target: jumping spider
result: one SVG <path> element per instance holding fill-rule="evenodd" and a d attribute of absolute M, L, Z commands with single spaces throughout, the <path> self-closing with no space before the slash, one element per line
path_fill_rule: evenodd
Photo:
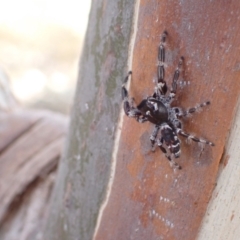
<path fill-rule="evenodd" d="M 124 81 L 122 88 L 123 107 L 126 115 L 129 117 L 135 118 L 138 122 L 142 123 L 148 121 L 156 125 L 150 139 L 152 147 L 154 147 L 156 140 L 159 147 L 169 161 L 170 165 L 175 169 L 182 169 L 172 158 L 173 155 L 176 158 L 180 157 L 181 150 L 180 147 L 180 141 L 177 135 L 185 137 L 189 140 L 193 140 L 193 141 L 214 146 L 212 142 L 194 136 L 185 132 L 182 128 L 182 124 L 179 118 L 189 116 L 203 107 L 210 104 L 210 101 L 207 101 L 194 107 L 184 110 L 179 107 L 172 107 L 171 104 L 176 96 L 177 84 L 184 58 L 180 58 L 179 62 L 174 74 L 170 93 L 166 95 L 168 89 L 165 79 L 164 81 L 165 48 L 165 44 L 167 36 L 166 30 L 162 35 L 160 45 L 158 50 L 157 83 L 153 95 L 143 99 L 139 105 L 135 107 L 133 100 L 129 98 L 127 89 L 126 89 L 125 85 L 132 72 L 130 71 Z M 161 137 L 157 139 L 157 135 L 160 130 Z M 169 150 L 169 154 L 164 145 L 165 145 Z"/>

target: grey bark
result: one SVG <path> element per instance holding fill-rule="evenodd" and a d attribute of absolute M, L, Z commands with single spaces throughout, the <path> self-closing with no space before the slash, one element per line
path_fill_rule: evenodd
<path fill-rule="evenodd" d="M 127 58 L 131 31 L 134 3 L 134 1 L 126 0 L 114 0 L 110 1 L 100 0 L 93 0 L 89 18 L 89 22 L 80 63 L 78 82 L 76 91 L 71 119 L 69 135 L 64 156 L 60 164 L 57 180 L 52 199 L 51 211 L 46 226 L 46 230 L 44 234 L 44 239 L 59 240 L 65 239 L 69 240 L 74 239 L 92 239 L 100 207 L 104 199 L 110 171 L 111 163 L 111 158 L 117 122 L 118 122 L 121 99 L 120 93 L 123 78 L 126 74 L 127 70 Z"/>

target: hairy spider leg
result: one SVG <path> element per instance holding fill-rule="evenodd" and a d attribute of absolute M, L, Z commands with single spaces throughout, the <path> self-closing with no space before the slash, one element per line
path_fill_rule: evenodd
<path fill-rule="evenodd" d="M 179 128 L 182 129 L 182 122 L 178 119 L 177 118 L 172 120 L 172 124 L 174 125 L 175 129 Z"/>
<path fill-rule="evenodd" d="M 167 36 L 167 32 L 165 31 L 164 31 L 161 38 L 161 42 L 159 46 L 158 53 L 158 66 L 157 68 L 158 72 L 157 76 L 158 75 L 157 83 L 156 92 L 157 95 L 165 95 L 167 91 L 167 85 L 164 79 L 165 75 L 165 71 L 164 67 L 165 61 L 165 44 Z M 160 91 L 160 94 L 159 93 Z"/>
<path fill-rule="evenodd" d="M 133 73 L 130 71 L 129 70 L 128 74 L 124 80 L 124 82 L 122 86 L 122 94 L 123 106 L 125 114 L 129 117 L 135 118 L 138 122 L 142 123 L 146 121 L 148 121 L 148 119 L 142 115 L 138 108 L 134 107 L 133 99 L 129 99 L 128 92 L 125 86 L 129 78 L 129 76 Z"/>
<path fill-rule="evenodd" d="M 181 166 L 176 163 L 167 152 L 166 148 L 164 148 L 163 144 L 164 140 L 162 136 L 161 139 L 158 139 L 157 143 L 162 152 L 164 153 L 166 157 L 169 161 L 171 167 L 175 169 L 181 169 Z"/>
<path fill-rule="evenodd" d="M 176 94 L 177 88 L 177 82 L 179 78 L 181 70 L 181 69 L 184 59 L 182 56 L 179 61 L 178 65 L 174 73 L 174 75 L 172 83 L 172 87 L 170 93 L 170 95 L 169 95 L 171 99 L 174 99 Z"/>
<path fill-rule="evenodd" d="M 191 141 L 192 140 L 199 143 L 207 144 L 213 146 L 215 146 L 215 144 L 207 140 L 201 138 L 197 138 L 196 136 L 190 134 L 183 131 L 182 129 L 178 128 L 177 131 L 178 134 L 186 138 Z"/>
<path fill-rule="evenodd" d="M 155 127 L 152 134 L 151 133 L 150 139 L 152 148 L 152 150 L 155 144 L 156 140 L 160 127 L 161 126 L 155 125 Z"/>
<path fill-rule="evenodd" d="M 184 116 L 184 117 L 186 116 L 187 117 L 191 116 L 192 113 L 198 112 L 204 107 L 208 105 L 210 105 L 210 101 L 205 101 L 207 102 L 204 102 L 186 110 L 182 110 L 181 108 L 174 108 L 174 110 L 177 116 L 180 117 Z"/>

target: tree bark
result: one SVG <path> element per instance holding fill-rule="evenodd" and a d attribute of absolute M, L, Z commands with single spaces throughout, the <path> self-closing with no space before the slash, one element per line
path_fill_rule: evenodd
<path fill-rule="evenodd" d="M 46 233 L 44 239 L 91 239 L 94 233 L 95 228 L 100 207 L 105 197 L 109 180 L 112 161 L 112 151 L 114 144 L 114 138 L 118 121 L 121 102 L 121 91 L 122 79 L 125 75 L 127 71 L 127 64 L 129 44 L 131 32 L 133 9 L 134 5 L 134 1 L 116 0 L 111 1 L 99 0 L 94 0 L 90 11 L 89 22 L 80 64 L 78 81 L 70 130 L 65 156 L 60 165 L 57 181 L 52 202 L 51 213 L 47 223 Z"/>
<path fill-rule="evenodd" d="M 197 235 L 216 181 L 220 161 L 223 155 L 225 144 L 238 100 L 240 87 L 239 76 L 240 37 L 237 30 L 240 26 L 239 17 L 240 2 L 236 0 L 228 1 L 213 1 L 189 0 L 135 1 L 114 1 L 94 0 L 92 4 L 85 44 L 80 66 L 80 70 L 68 143 L 65 156 L 62 160 L 54 193 L 52 208 L 46 230 L 45 239 L 195 239 Z M 131 60 L 133 73 L 130 94 L 138 104 L 143 98 L 152 95 L 154 87 L 153 79 L 157 77 L 157 51 L 163 30 L 169 31 L 166 49 L 166 73 L 168 86 L 170 84 L 180 56 L 184 56 L 185 60 L 181 79 L 191 83 L 183 88 L 179 87 L 175 103 L 176 106 L 191 107 L 198 103 L 210 100 L 212 104 L 200 114 L 194 114 L 193 118 L 184 120 L 184 129 L 188 132 L 195 132 L 197 136 L 204 137 L 215 143 L 215 147 L 206 146 L 202 147 L 196 144 L 188 145 L 183 140 L 181 145 L 182 153 L 178 162 L 184 169 L 175 172 L 170 167 L 164 155 L 158 150 L 151 152 L 149 138 L 154 126 L 149 123 L 141 124 L 124 116 L 122 123 L 122 109 L 120 115 L 120 94 L 122 81 L 127 71 L 127 58 Z"/>

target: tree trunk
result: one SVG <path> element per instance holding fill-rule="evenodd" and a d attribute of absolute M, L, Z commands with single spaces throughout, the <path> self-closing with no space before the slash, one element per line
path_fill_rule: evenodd
<path fill-rule="evenodd" d="M 58 177 L 53 198 L 52 210 L 47 225 L 46 233 L 44 239 L 91 239 L 95 229 L 100 208 L 105 198 L 112 165 L 112 150 L 114 146 L 114 137 L 117 130 L 117 124 L 119 117 L 119 113 L 121 102 L 121 92 L 122 78 L 127 72 L 127 62 L 129 45 L 133 15 L 134 1 L 115 0 L 111 1 L 96 0 L 92 2 L 92 6 L 89 18 L 89 23 L 80 64 L 79 76 L 68 142 L 65 156 L 61 163 L 59 168 Z"/>
<path fill-rule="evenodd" d="M 200 0 L 173 0 L 127 1 L 115 0 L 111 1 L 93 0 L 83 54 L 81 59 L 79 77 L 67 147 L 59 171 L 44 239 L 140 239 L 196 239 L 203 218 L 216 183 L 220 160 L 224 153 L 224 147 L 232 120 L 234 116 L 240 90 L 239 74 L 240 38 L 237 30 L 240 26 L 239 17 L 240 2 L 236 0 L 228 1 L 214 1 L 204 2 Z M 153 95 L 154 87 L 153 79 L 157 77 L 157 52 L 163 30 L 168 30 L 166 49 L 166 80 L 169 87 L 180 56 L 185 58 L 181 80 L 191 84 L 183 87 L 179 84 L 175 105 L 187 108 L 207 100 L 211 100 L 211 105 L 205 108 L 202 113 L 196 114 L 190 119 L 184 119 L 184 129 L 188 132 L 195 132 L 197 136 L 206 138 L 215 143 L 215 147 L 207 146 L 202 147 L 195 143 L 187 145 L 182 138 L 182 153 L 180 158 L 176 160 L 182 166 L 182 170 L 173 171 L 165 157 L 158 148 L 152 153 L 149 139 L 154 127 L 151 123 L 141 124 L 122 115 L 120 94 L 122 82 L 128 70 L 127 65 L 128 59 L 133 72 L 130 93 L 138 104 L 143 98 Z"/>

